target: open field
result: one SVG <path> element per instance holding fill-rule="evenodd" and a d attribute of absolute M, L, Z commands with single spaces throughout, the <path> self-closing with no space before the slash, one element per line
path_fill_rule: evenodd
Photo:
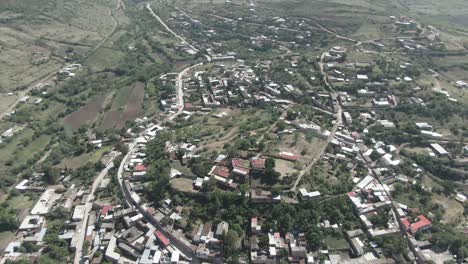
<path fill-rule="evenodd" d="M 0 97 L 0 113 L 6 111 L 18 98 L 17 96 L 13 95 L 9 95 L 1 94 Z"/>
<path fill-rule="evenodd" d="M 172 187 L 177 190 L 181 192 L 189 192 L 194 193 L 198 192 L 193 188 L 193 181 L 189 179 L 185 178 L 175 178 L 170 181 Z"/>
<path fill-rule="evenodd" d="M 111 150 L 111 147 L 107 146 L 92 152 L 83 154 L 76 157 L 66 158 L 56 167 L 63 168 L 72 169 L 76 169 L 84 165 L 89 162 L 90 163 L 95 163 L 100 160 L 103 155 L 107 152 Z"/>
<path fill-rule="evenodd" d="M 50 141 L 51 137 L 50 135 L 42 135 L 36 139 L 31 142 L 27 147 L 28 148 L 21 148 L 16 154 L 18 158 L 17 161 L 21 164 L 34 157 L 35 154 L 39 153 L 46 148 Z"/>
<path fill-rule="evenodd" d="M 284 160 L 280 159 L 275 159 L 275 171 L 279 172 L 283 177 L 286 176 L 290 176 L 295 172 L 297 172 L 298 171 L 294 169 L 294 162 Z"/>
<path fill-rule="evenodd" d="M 1 255 L 7 246 L 15 236 L 15 235 L 16 234 L 11 231 L 4 231 L 0 232 L 0 253 Z"/>
<path fill-rule="evenodd" d="M 97 50 L 88 60 L 86 64 L 90 69 L 91 70 L 95 72 L 104 71 L 102 70 L 113 68 L 120 62 L 124 55 L 122 52 L 112 49 L 104 48 L 100 48 L 102 49 Z"/>
<path fill-rule="evenodd" d="M 337 251 L 349 249 L 349 245 L 347 241 L 345 239 L 341 238 L 337 238 L 330 235 L 326 237 L 325 236 L 324 243 L 328 249 L 333 250 L 337 250 Z"/>
<path fill-rule="evenodd" d="M 433 197 L 435 203 L 441 204 L 445 211 L 444 216 L 443 214 L 442 222 L 450 224 L 459 224 L 463 217 L 464 208 L 463 207 L 459 202 L 453 199 L 442 196 L 443 195 L 434 194 Z"/>

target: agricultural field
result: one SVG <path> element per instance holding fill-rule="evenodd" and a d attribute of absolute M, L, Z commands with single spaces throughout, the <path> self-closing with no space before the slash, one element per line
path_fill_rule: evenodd
<path fill-rule="evenodd" d="M 105 107 L 106 96 L 102 95 L 92 99 L 85 105 L 74 112 L 65 117 L 64 120 L 65 125 L 71 129 L 77 129 L 86 124 L 92 123 L 96 120 L 97 116 L 101 110 Z"/>
<path fill-rule="evenodd" d="M 131 121 L 138 117 L 142 114 L 143 110 L 143 103 L 145 91 L 145 84 L 138 82 L 130 86 L 121 88 L 116 94 L 112 101 L 112 104 L 109 111 L 104 114 L 101 125 L 101 129 L 106 129 L 117 128 L 119 129 L 124 127 L 127 121 Z"/>

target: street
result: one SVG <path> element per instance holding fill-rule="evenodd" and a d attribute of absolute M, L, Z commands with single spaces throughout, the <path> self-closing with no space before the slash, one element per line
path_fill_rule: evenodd
<path fill-rule="evenodd" d="M 86 235 L 89 213 L 91 211 L 94 198 L 94 194 L 99 186 L 104 177 L 108 174 L 109 170 L 114 167 L 114 159 L 121 153 L 111 152 L 111 157 L 110 161 L 106 165 L 106 166 L 98 175 L 94 180 L 91 189 L 90 195 L 89 195 L 85 205 L 85 210 L 83 219 L 81 223 L 76 232 L 80 234 L 77 244 L 75 252 L 74 263 L 77 264 L 82 263 L 84 242 Z"/>

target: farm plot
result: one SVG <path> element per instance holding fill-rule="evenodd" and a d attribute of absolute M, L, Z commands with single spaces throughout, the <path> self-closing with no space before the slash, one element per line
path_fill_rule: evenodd
<path fill-rule="evenodd" d="M 120 129 L 124 127 L 127 121 L 131 121 L 135 119 L 142 114 L 143 110 L 143 104 L 145 88 L 145 83 L 137 82 L 131 86 L 122 88 L 118 93 L 114 99 L 112 105 L 111 110 L 105 114 L 101 126 L 102 129 L 109 129 L 116 128 Z"/>
<path fill-rule="evenodd" d="M 91 123 L 95 121 L 97 116 L 101 110 L 105 107 L 105 103 L 106 95 L 101 95 L 91 100 L 85 105 L 72 113 L 68 115 L 64 118 L 64 122 L 66 126 L 74 130 L 79 128 L 84 125 Z"/>

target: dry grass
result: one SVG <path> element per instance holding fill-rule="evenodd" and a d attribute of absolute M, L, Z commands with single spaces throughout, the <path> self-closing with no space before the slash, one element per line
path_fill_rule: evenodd
<path fill-rule="evenodd" d="M 43 0 L 28 0 L 20 1 L 6 0 L 0 2 L 0 18 L 2 22 L 0 29 L 0 91 L 11 91 L 28 84 L 59 69 L 63 63 L 62 58 L 66 55 L 65 50 L 72 48 L 79 53 L 88 52 L 112 30 L 114 23 L 109 14 L 109 7 L 115 8 L 115 2 L 109 1 L 87 1 L 83 0 L 73 1 Z M 31 65 L 31 58 L 36 51 L 49 55 L 49 60 L 39 65 Z"/>
<path fill-rule="evenodd" d="M 189 179 L 185 178 L 175 178 L 170 181 L 172 187 L 177 190 L 183 192 L 189 192 L 196 193 L 197 191 L 193 189 L 193 181 Z"/>
<path fill-rule="evenodd" d="M 2 113 L 8 109 L 18 98 L 18 97 L 14 95 L 11 96 L 7 95 L 0 95 L 0 113 Z"/>
<path fill-rule="evenodd" d="M 449 198 L 436 194 L 434 194 L 433 197 L 434 202 L 442 205 L 445 210 L 445 213 L 443 217 L 442 222 L 450 224 L 459 224 L 463 217 L 464 208 L 463 207 L 460 203 L 453 199 Z"/>

